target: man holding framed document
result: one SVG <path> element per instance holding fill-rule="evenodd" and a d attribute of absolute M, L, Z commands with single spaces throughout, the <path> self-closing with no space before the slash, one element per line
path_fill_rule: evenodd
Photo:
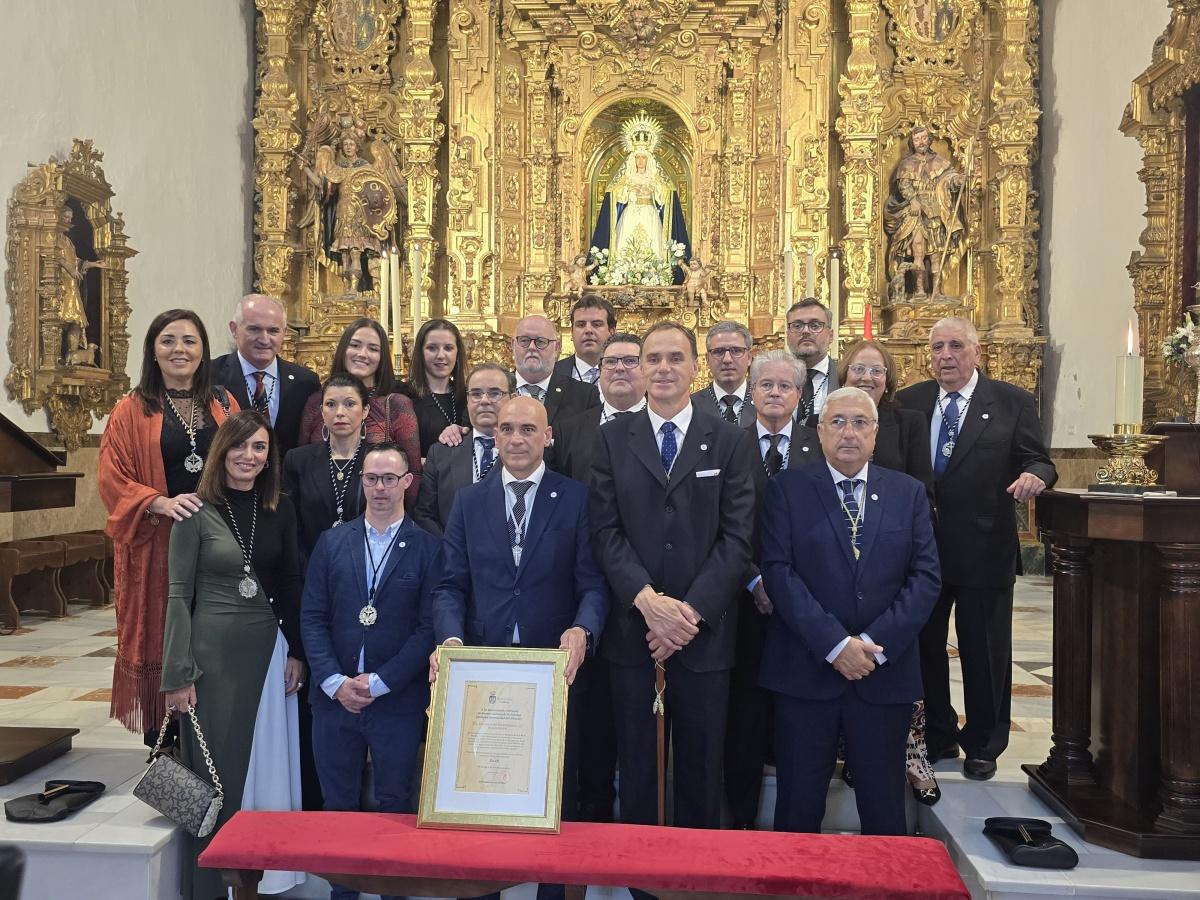
<path fill-rule="evenodd" d="M 481 647 L 560 648 L 570 652 L 563 675 L 570 685 L 586 655 L 594 649 L 608 612 L 609 592 L 592 556 L 586 486 L 547 469 L 542 456 L 552 437 L 545 408 L 532 398 L 512 397 L 501 406 L 495 433 L 501 474 L 459 490 L 444 534 L 444 573 L 433 597 L 434 632 L 438 643 Z M 576 798 L 577 720 L 568 716 L 562 812 L 564 818 L 574 818 Z M 515 711 L 521 709 L 519 696 L 496 697 Z M 437 678 L 437 652 L 430 657 L 430 680 Z M 491 699 L 490 690 L 480 695 Z"/>

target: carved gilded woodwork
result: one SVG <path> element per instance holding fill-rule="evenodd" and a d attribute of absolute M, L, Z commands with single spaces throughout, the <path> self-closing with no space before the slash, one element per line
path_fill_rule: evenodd
<path fill-rule="evenodd" d="M 1139 237 L 1141 249 L 1132 253 L 1128 268 L 1133 285 L 1135 311 L 1138 317 L 1141 352 L 1145 355 L 1144 412 L 1145 424 L 1191 414 L 1194 409 L 1196 382 L 1187 368 L 1164 366 L 1160 349 L 1168 334 L 1183 323 L 1187 306 L 1200 302 L 1194 283 L 1200 276 L 1185 271 L 1184 250 L 1185 171 L 1199 163 L 1185 159 L 1184 135 L 1187 115 L 1184 95 L 1200 85 L 1200 0 L 1173 0 L 1170 24 L 1153 47 L 1150 66 L 1133 81 L 1131 97 L 1120 126 L 1123 133 L 1138 140 L 1144 157 L 1138 175 L 1146 190 L 1146 226 Z"/>
<path fill-rule="evenodd" d="M 7 348 L 11 367 L 4 382 L 9 398 L 20 402 L 27 415 L 44 407 L 50 426 L 68 450 L 78 450 L 94 419 L 104 418 L 130 386 L 126 370 L 129 348 L 126 261 L 137 253 L 128 245 L 122 215 L 111 210 L 112 191 L 101 166 L 103 155 L 90 140 L 75 139 L 70 155 L 63 162 L 52 156 L 45 164 L 33 166 L 8 201 L 6 290 L 11 313 Z"/>
<path fill-rule="evenodd" d="M 758 335 L 781 334 L 787 301 L 803 297 L 810 280 L 818 298 L 838 297 L 835 314 L 839 342 L 859 336 L 868 304 L 882 340 L 918 349 L 937 317 L 967 314 L 997 351 L 985 357 L 1025 387 L 1036 388 L 1040 367 L 1037 267 L 1038 201 L 1032 179 L 1038 136 L 1038 11 L 1032 0 L 448 0 L 255 0 L 261 14 L 259 49 L 260 91 L 256 113 L 256 271 L 262 285 L 286 296 L 301 358 L 315 361 L 322 351 L 334 302 L 374 312 L 377 296 L 336 297 L 314 270 L 312 235 L 297 229 L 299 173 L 292 159 L 322 102 L 342 102 L 396 152 L 408 184 L 409 212 L 400 289 L 406 334 L 412 317 L 412 263 L 420 261 L 418 318 L 445 314 L 485 342 L 510 331 L 522 315 L 545 312 L 566 327 L 559 263 L 587 250 L 605 185 L 619 162 L 613 130 L 634 109 L 650 110 L 671 133 L 659 160 L 679 189 L 693 251 L 720 271 L 721 305 L 694 315 L 701 329 L 720 316 L 743 321 Z M 890 291 L 883 218 L 893 172 L 914 126 L 928 127 L 936 150 L 969 177 L 962 191 L 963 253 L 947 265 L 947 299 L 914 302 Z M 668 315 L 692 316 L 681 300 L 639 295 L 626 320 L 640 324 Z M 840 285 L 828 284 L 830 249 L 841 249 Z M 352 40 L 347 16 L 356 9 L 370 27 Z M 976 160 L 967 173 L 967 146 Z"/>

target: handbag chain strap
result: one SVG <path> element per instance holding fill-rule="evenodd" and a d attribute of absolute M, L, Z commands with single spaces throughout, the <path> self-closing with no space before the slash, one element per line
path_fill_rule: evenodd
<path fill-rule="evenodd" d="M 223 799 L 223 788 L 213 762 L 208 746 L 201 729 L 194 709 L 188 711 L 204 760 L 214 787 L 219 798 Z M 170 713 L 165 715 L 154 747 L 151 751 L 150 758 L 152 759 L 161 752 L 161 747 L 164 740 L 166 731 L 171 719 Z"/>

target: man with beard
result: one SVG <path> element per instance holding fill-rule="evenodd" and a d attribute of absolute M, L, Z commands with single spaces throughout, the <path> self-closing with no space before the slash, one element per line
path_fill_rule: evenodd
<path fill-rule="evenodd" d="M 815 429 L 826 397 L 839 386 L 837 378 L 837 360 L 827 354 L 833 339 L 832 318 L 829 309 L 814 298 L 804 298 L 791 306 L 786 313 L 788 346 L 792 353 L 804 362 L 807 370 L 807 380 L 797 407 L 796 422 Z"/>

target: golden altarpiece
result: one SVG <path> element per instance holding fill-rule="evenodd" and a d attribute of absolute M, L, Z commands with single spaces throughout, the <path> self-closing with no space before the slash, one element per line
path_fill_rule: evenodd
<path fill-rule="evenodd" d="M 1031 0 L 304 0 L 258 0 L 258 76 L 255 116 L 255 270 L 259 289 L 285 298 L 297 335 L 293 349 L 298 359 L 324 371 L 336 336 L 353 316 L 378 310 L 380 285 L 390 280 L 392 328 L 410 341 L 415 321 L 445 314 L 467 333 L 476 358 L 506 356 L 507 338 L 520 315 L 545 312 L 566 327 L 570 299 L 563 267 L 590 252 L 602 202 L 641 150 L 635 171 L 657 178 L 653 202 L 664 231 L 674 209 L 688 251 L 715 275 L 703 299 L 677 286 L 606 285 L 629 326 L 675 316 L 702 330 L 723 316 L 747 323 L 763 346 L 782 345 L 786 304 L 811 292 L 833 305 L 840 342 L 861 335 L 869 305 L 874 328 L 898 357 L 902 381 L 921 376 L 927 328 L 945 314 L 968 314 L 980 328 L 989 373 L 1034 390 L 1039 372 L 1037 197 L 1031 174 L 1038 140 L 1038 12 Z M 346 181 L 335 207 L 328 187 L 355 167 L 366 173 L 356 190 L 358 239 L 347 235 Z M 639 116 L 654 124 L 631 138 L 628 123 Z M 927 180 L 904 177 L 920 168 Z"/>

